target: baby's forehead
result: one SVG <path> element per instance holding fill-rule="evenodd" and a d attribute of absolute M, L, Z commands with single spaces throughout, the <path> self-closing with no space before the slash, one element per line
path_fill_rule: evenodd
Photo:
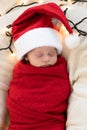
<path fill-rule="evenodd" d="M 52 51 L 56 50 L 56 48 L 49 46 L 40 46 L 42 47 L 38 47 L 32 50 L 33 52 L 37 52 L 48 51 Z"/>

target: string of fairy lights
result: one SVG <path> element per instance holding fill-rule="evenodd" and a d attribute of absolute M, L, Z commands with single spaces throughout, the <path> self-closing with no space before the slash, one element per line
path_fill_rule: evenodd
<path fill-rule="evenodd" d="M 14 53 L 11 46 L 12 46 L 12 44 L 13 40 L 11 39 L 13 39 L 11 34 L 9 30 L 11 29 L 11 25 L 7 25 L 7 27 L 6 25 L 7 31 L 5 31 L 5 34 L 8 38 L 9 36 L 10 41 L 9 39 L 9 45 L 6 47 L 0 48 L 0 51 L 7 50 L 9 50 L 11 53 L 12 55 Z M 79 25 L 84 21 L 87 19 L 87 17 L 84 17 L 84 18 L 79 21 L 80 22 L 75 23 L 69 19 L 67 20 L 72 24 L 72 28 L 76 29 L 79 34 L 79 36 L 83 35 L 81 36 L 87 36 L 87 32 L 84 31 L 79 29 L 78 26 Z M 7 14 L 13 10 L 14 9 L 20 7 L 29 6 L 34 4 L 38 4 L 40 2 L 44 2 L 41 0 L 35 2 L 29 3 L 27 3 L 27 4 L 23 2 L 25 1 L 21 0 L 21 4 L 19 4 L 9 9 L 6 13 Z M 87 0 L 64 0 L 70 2 L 73 4 L 75 4 L 77 2 L 87 2 Z M 68 8 L 66 8 L 64 12 L 65 14 L 65 16 L 68 10 Z M 60 1 L 65 1 L 63 0 L 62 0 Z M 61 4 L 60 6 L 62 6 Z"/>

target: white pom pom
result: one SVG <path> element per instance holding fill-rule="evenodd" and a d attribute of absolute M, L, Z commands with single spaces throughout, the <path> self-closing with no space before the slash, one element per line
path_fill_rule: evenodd
<path fill-rule="evenodd" d="M 65 43 L 68 48 L 71 49 L 78 47 L 80 44 L 80 40 L 79 36 L 78 36 L 74 34 L 70 34 L 69 36 L 65 38 Z"/>

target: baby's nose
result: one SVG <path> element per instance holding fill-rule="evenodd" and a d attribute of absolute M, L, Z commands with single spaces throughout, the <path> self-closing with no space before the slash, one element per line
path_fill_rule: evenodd
<path fill-rule="evenodd" d="M 45 62 L 48 62 L 50 59 L 51 58 L 47 55 L 46 54 L 43 58 L 44 63 Z"/>

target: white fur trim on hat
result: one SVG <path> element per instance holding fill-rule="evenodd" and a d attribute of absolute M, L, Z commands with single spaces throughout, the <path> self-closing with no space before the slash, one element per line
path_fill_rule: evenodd
<path fill-rule="evenodd" d="M 60 54 L 62 50 L 62 46 L 60 37 L 59 36 L 57 31 L 53 29 L 49 28 L 35 28 L 37 29 L 28 30 L 30 31 L 26 32 L 16 40 L 14 44 L 17 52 L 17 56 L 18 60 L 21 60 L 24 55 L 31 50 L 38 47 L 45 46 L 50 46 L 54 47 L 58 50 L 58 54 Z"/>
<path fill-rule="evenodd" d="M 65 38 L 65 43 L 68 48 L 71 49 L 78 47 L 80 43 L 80 39 L 78 35 L 74 34 L 69 34 L 69 36 Z"/>

